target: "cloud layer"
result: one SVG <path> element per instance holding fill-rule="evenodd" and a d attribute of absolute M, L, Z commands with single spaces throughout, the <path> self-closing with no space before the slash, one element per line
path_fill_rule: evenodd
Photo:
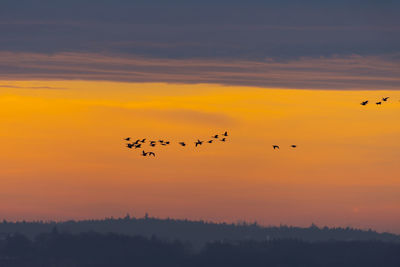
<path fill-rule="evenodd" d="M 400 49 L 400 19 L 398 15 L 400 5 L 398 1 L 378 1 L 340 0 L 332 2 L 307 0 L 299 2 L 294 0 L 238 1 L 176 1 L 81 0 L 27 0 L 19 1 L 3 0 L 0 12 L 0 52 L 16 56 L 16 61 L 21 61 L 21 57 L 26 57 L 28 62 L 32 57 L 40 57 L 38 66 L 32 61 L 21 65 L 11 62 L 8 67 L 2 57 L 2 76 L 13 74 L 23 76 L 62 78 L 84 78 L 93 79 L 102 78 L 108 80 L 163 81 L 168 82 L 205 82 L 298 88 L 316 88 L 343 89 L 381 87 L 394 90 L 398 87 L 397 80 L 392 80 L 392 75 L 398 73 L 389 66 L 398 68 Z M 142 68 L 146 60 L 159 63 L 155 66 Z M 362 70 L 350 66 L 352 61 L 362 64 Z M 128 66 L 122 67 L 117 62 L 129 58 Z M 178 66 L 185 65 L 187 60 L 191 66 L 186 72 Z M 98 66 L 93 62 L 96 56 L 103 60 Z M 365 67 L 366 62 L 378 63 L 378 67 L 373 66 Z M 79 58 L 83 59 L 90 56 L 89 62 L 77 62 Z M 54 69 L 49 65 L 52 61 L 56 61 Z M 103 62 L 107 56 L 111 63 Z M 322 64 L 323 70 L 315 72 Z M 201 64 L 204 68 L 192 67 Z M 66 55 L 70 55 L 72 59 L 66 59 Z M 368 76 L 364 71 L 372 71 Z M 308 66 L 310 62 L 318 65 Z M 141 61 L 136 65 L 138 57 Z M 385 71 L 381 70 L 383 63 Z"/>
<path fill-rule="evenodd" d="M 103 80 L 129 82 L 157 82 L 180 83 L 210 83 L 234 85 L 281 88 L 355 90 L 396 90 L 400 88 L 400 66 L 399 61 L 389 58 L 369 56 L 365 57 L 357 56 L 322 58 L 303 58 L 286 61 L 267 60 L 263 61 L 226 60 L 212 60 L 194 59 L 190 60 L 176 59 L 159 59 L 139 57 L 124 57 L 77 53 L 63 53 L 51 55 L 20 53 L 10 53 L 0 53 L 0 79 L 5 80 L 59 79 L 72 80 Z"/>

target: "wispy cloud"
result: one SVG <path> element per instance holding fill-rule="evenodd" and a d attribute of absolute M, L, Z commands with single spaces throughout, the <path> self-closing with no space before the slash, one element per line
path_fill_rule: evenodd
<path fill-rule="evenodd" d="M 158 108 L 130 108 L 108 105 L 95 105 L 91 108 L 98 110 L 103 110 L 107 112 L 107 114 L 113 113 L 119 116 L 141 119 L 144 118 L 161 122 L 164 121 L 170 123 L 178 123 L 184 125 L 198 125 L 231 126 L 237 123 L 239 121 L 230 115 L 218 112 L 208 112 L 200 110 L 181 108 L 166 108 L 162 109 Z"/>
<path fill-rule="evenodd" d="M 325 58 L 303 58 L 285 61 L 279 60 L 247 61 L 243 60 L 211 60 L 199 59 L 195 60 L 163 59 L 136 57 L 122 57 L 115 55 L 104 55 L 88 53 L 61 53 L 52 55 L 33 53 L 14 53 L 4 52 L 0 54 L 2 59 L 0 63 L 0 79 L 5 80 L 51 79 L 64 80 L 102 80 L 132 82 L 202 83 L 281 88 L 317 89 L 356 90 L 400 90 L 400 60 L 394 55 L 389 57 L 375 56 L 341 56 Z"/>
<path fill-rule="evenodd" d="M 63 90 L 68 89 L 63 87 L 59 87 L 41 86 L 21 86 L 5 84 L 0 84 L 0 88 L 4 88 L 21 89 L 27 89 L 50 90 Z"/>

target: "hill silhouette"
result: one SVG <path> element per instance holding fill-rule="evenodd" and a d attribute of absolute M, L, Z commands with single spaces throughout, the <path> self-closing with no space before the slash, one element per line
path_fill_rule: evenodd
<path fill-rule="evenodd" d="M 91 231 L 101 233 L 112 233 L 133 236 L 138 235 L 146 237 L 156 236 L 161 239 L 166 241 L 179 240 L 183 242 L 190 242 L 195 248 L 200 249 L 208 242 L 219 241 L 229 242 L 232 241 L 264 241 L 282 239 L 295 239 L 309 242 L 330 241 L 334 240 L 339 241 L 368 241 L 372 240 L 388 242 L 400 242 L 400 236 L 389 233 L 380 233 L 370 230 L 362 230 L 350 228 L 332 228 L 324 227 L 320 228 L 315 225 L 305 228 L 281 225 L 265 227 L 261 226 L 256 223 L 215 223 L 211 222 L 152 218 L 148 216 L 141 218 L 130 217 L 129 215 L 123 218 L 109 218 L 98 220 L 87 220 L 55 222 L 51 221 L 47 222 L 40 221 L 28 222 L 24 221 L 14 222 L 10 222 L 4 221 L 0 223 L 0 239 L 4 238 L 11 233 L 19 233 L 25 235 L 31 239 L 41 233 L 50 233 L 55 226 L 59 231 L 74 234 Z"/>
<path fill-rule="evenodd" d="M 21 234 L 10 234 L 4 239 L 0 241 L 0 266 L 11 267 L 41 267 L 45 266 L 62 267 L 125 267 L 132 266 L 151 267 L 155 266 L 174 267 L 184 266 L 189 267 L 241 267 L 245 266 L 294 267 L 302 266 L 313 267 L 321 266 L 330 267 L 396 267 L 400 266 L 400 243 L 376 241 L 325 241 L 309 242 L 290 239 L 262 241 L 214 242 L 208 243 L 199 251 L 193 251 L 190 245 L 179 241 L 167 242 L 154 236 L 150 238 L 139 236 L 131 236 L 112 233 L 106 234 L 91 232 L 77 234 L 61 233 L 55 227 L 52 232 L 39 234 L 32 240 Z"/>

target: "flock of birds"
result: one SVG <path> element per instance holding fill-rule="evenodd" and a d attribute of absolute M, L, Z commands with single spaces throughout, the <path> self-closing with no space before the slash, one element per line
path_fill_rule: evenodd
<path fill-rule="evenodd" d="M 382 105 L 383 102 L 387 102 L 390 97 L 383 97 L 383 98 L 375 103 L 377 106 Z M 369 100 L 366 100 L 360 103 L 360 104 L 364 106 L 368 104 L 369 102 Z"/>
<path fill-rule="evenodd" d="M 390 97 L 382 97 L 380 100 L 375 103 L 377 106 L 382 105 L 383 102 L 387 102 Z M 366 101 L 362 101 L 360 104 L 363 106 L 367 105 L 369 102 L 369 100 L 364 100 Z M 277 145 L 273 145 L 273 149 L 276 150 L 276 149 L 280 149 L 281 148 Z M 291 145 L 292 148 L 296 148 L 298 146 L 296 145 Z"/>
<path fill-rule="evenodd" d="M 147 144 L 152 147 L 154 147 L 158 144 L 162 146 L 167 146 L 171 144 L 171 142 L 169 141 L 161 140 L 155 141 L 153 140 L 146 143 L 147 139 L 146 138 L 142 139 L 137 139 L 134 143 L 131 137 L 126 137 L 128 138 L 123 139 L 128 142 L 132 141 L 131 143 L 127 143 L 126 146 L 129 149 L 139 149 L 143 148 L 144 145 Z M 194 142 L 194 146 L 196 147 L 200 146 L 204 143 L 208 143 L 210 144 L 218 140 L 222 142 L 226 142 L 227 141 L 228 133 L 226 130 L 223 134 L 216 134 L 211 137 L 212 139 L 205 141 L 198 140 Z M 146 151 L 142 149 L 142 151 L 140 155 L 145 157 L 147 156 L 151 156 L 155 157 L 156 156 L 155 152 L 151 151 L 146 152 Z M 279 150 L 281 146 L 277 145 L 272 145 L 273 150 Z M 187 143 L 183 142 L 179 142 L 177 143 L 183 147 L 187 146 Z M 297 148 L 297 145 L 291 145 L 290 147 L 294 149 L 295 148 Z"/>
<path fill-rule="evenodd" d="M 163 140 L 159 140 L 157 141 L 153 140 L 147 141 L 147 139 L 146 138 L 142 139 L 138 139 L 133 142 L 132 138 L 130 137 L 123 139 L 128 142 L 125 146 L 129 149 L 142 149 L 142 151 L 140 155 L 145 157 L 147 156 L 151 156 L 155 157 L 156 156 L 155 152 L 151 151 L 146 152 L 143 147 L 146 143 L 147 144 L 151 147 L 155 147 L 157 145 L 163 146 L 167 146 L 171 144 L 171 142 L 169 141 Z M 222 134 L 216 134 L 212 136 L 210 140 L 206 141 L 202 141 L 198 139 L 198 140 L 194 142 L 194 146 L 197 147 L 203 145 L 203 143 L 207 143 L 211 144 L 215 141 L 227 142 L 228 132 L 226 131 Z M 183 147 L 187 146 L 187 143 L 183 142 L 178 142 L 179 145 Z"/>
<path fill-rule="evenodd" d="M 137 149 L 143 148 L 144 145 L 147 144 L 151 147 L 155 147 L 157 144 L 161 146 L 167 146 L 172 143 L 169 141 L 161 140 L 155 141 L 153 140 L 146 142 L 148 140 L 146 138 L 142 139 L 137 139 L 134 143 L 131 137 L 126 137 L 128 138 L 123 139 L 128 142 L 125 146 L 129 149 Z M 227 142 L 228 132 L 226 131 L 222 134 L 216 134 L 212 136 L 210 140 L 206 141 L 202 141 L 198 139 L 198 140 L 194 142 L 194 146 L 197 147 L 203 145 L 203 143 L 208 143 L 210 144 L 218 140 L 222 142 Z M 155 152 L 151 151 L 146 152 L 142 149 L 141 156 L 148 157 L 146 156 L 151 156 L 155 157 L 156 156 Z M 390 97 L 384 97 L 375 103 L 377 106 L 382 105 L 383 102 L 387 102 Z M 371 101 L 366 100 L 359 103 L 363 106 L 365 106 Z M 281 146 L 277 145 L 272 145 L 273 150 L 279 150 Z M 183 142 L 178 142 L 179 145 L 183 147 L 187 146 L 187 143 Z M 294 144 L 290 146 L 293 149 L 297 148 L 297 145 Z"/>

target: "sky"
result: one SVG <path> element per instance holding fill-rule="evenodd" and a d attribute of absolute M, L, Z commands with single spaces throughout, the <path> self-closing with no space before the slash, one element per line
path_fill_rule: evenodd
<path fill-rule="evenodd" d="M 26 0 L 17 2 L 4 0 L 0 9 L 0 144 L 0 215 L 8 220 L 73 219 L 131 215 L 141 217 L 147 212 L 153 216 L 236 222 L 240 220 L 255 221 L 264 225 L 296 225 L 347 226 L 400 233 L 400 123 L 400 34 L 399 3 L 395 1 L 297 1 L 173 1 L 68 1 Z M 145 158 L 126 148 L 123 138 L 167 139 L 173 143 L 168 147 L 155 147 L 156 158 Z M 229 131 L 228 143 L 218 142 L 194 148 L 195 139 L 208 140 L 212 135 Z M 386 95 L 391 98 L 380 106 L 374 104 Z M 185 149 L 176 144 L 181 141 L 189 143 Z M 359 105 L 363 100 L 371 100 L 367 106 Z M 279 152 L 272 149 L 274 144 L 281 145 Z"/>

